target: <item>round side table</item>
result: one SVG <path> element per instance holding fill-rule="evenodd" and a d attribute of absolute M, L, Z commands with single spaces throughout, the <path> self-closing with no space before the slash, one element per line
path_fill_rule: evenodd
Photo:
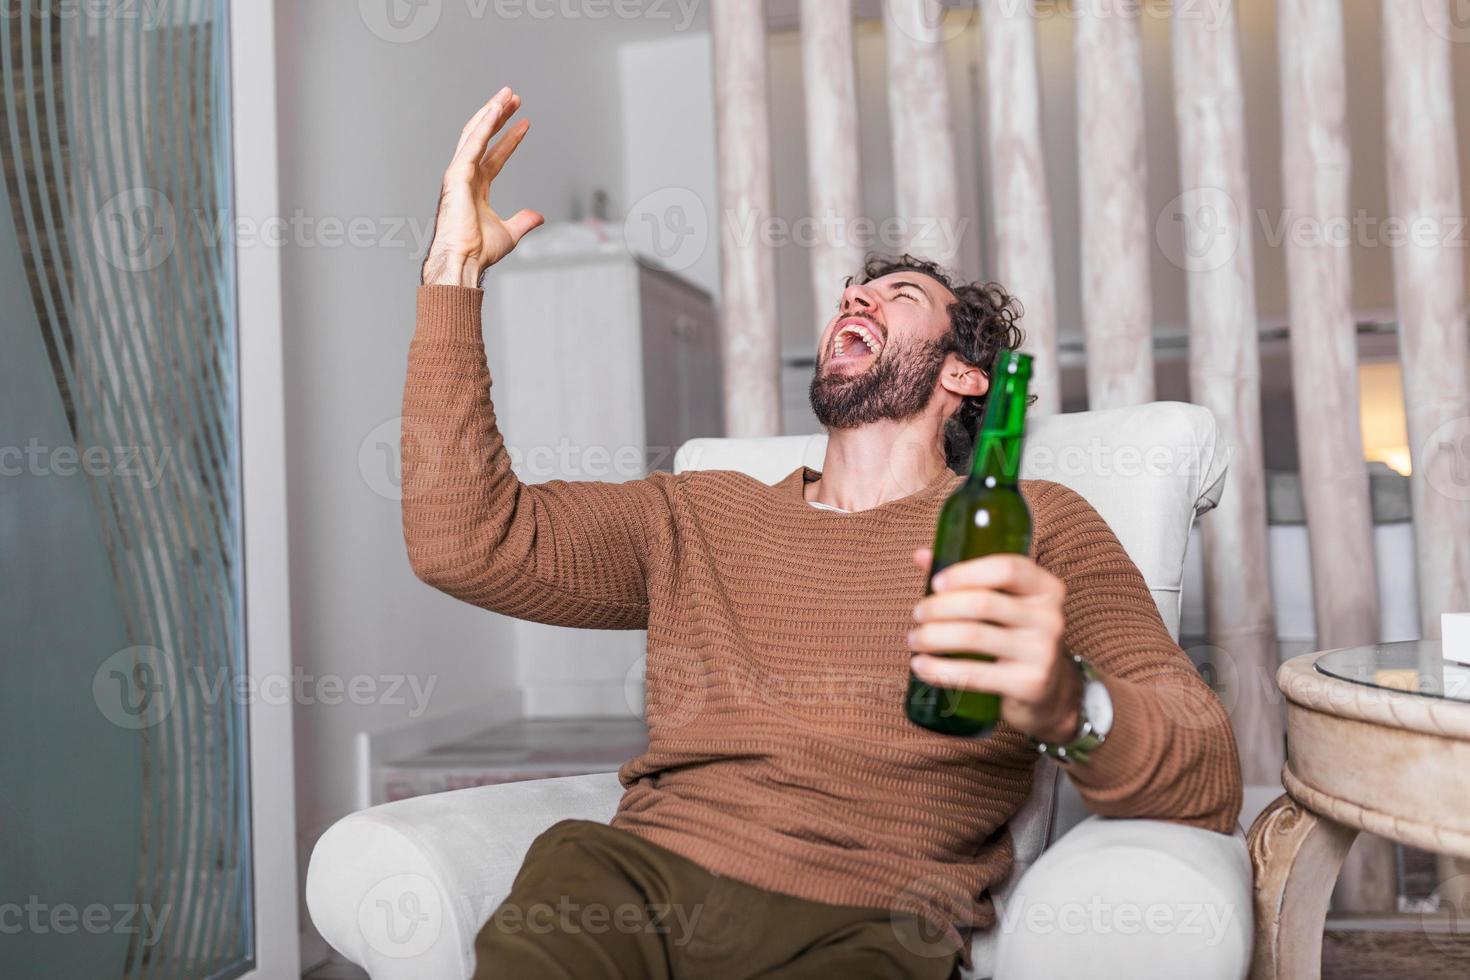
<path fill-rule="evenodd" d="M 1323 928 L 1332 888 L 1346 853 L 1360 830 L 1437 853 L 1470 859 L 1470 668 L 1444 662 L 1439 641 L 1415 641 L 1344 649 L 1296 657 L 1282 665 L 1275 680 L 1286 699 L 1287 759 L 1282 775 L 1285 792 L 1256 819 L 1247 835 L 1255 874 L 1255 942 L 1252 970 L 1253 979 L 1319 976 Z"/>

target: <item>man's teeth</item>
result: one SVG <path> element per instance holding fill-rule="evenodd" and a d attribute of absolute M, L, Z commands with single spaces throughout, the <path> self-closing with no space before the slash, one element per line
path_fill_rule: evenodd
<path fill-rule="evenodd" d="M 859 326 L 849 326 L 842 329 L 834 340 L 834 355 L 841 356 L 844 352 L 844 344 L 843 339 L 845 335 L 854 335 L 867 347 L 870 353 L 875 354 L 881 349 L 876 339 L 867 328 Z"/>

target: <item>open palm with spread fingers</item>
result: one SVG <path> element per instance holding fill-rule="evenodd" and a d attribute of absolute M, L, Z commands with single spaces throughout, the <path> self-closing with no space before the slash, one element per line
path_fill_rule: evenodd
<path fill-rule="evenodd" d="M 491 142 L 521 105 L 520 97 L 507 86 L 495 94 L 463 127 L 454 157 L 445 172 L 438 208 L 433 241 L 421 271 L 423 284 L 477 286 L 484 271 L 511 251 L 526 234 L 546 220 L 539 212 L 523 209 L 503 220 L 490 203 L 491 184 L 528 131 L 529 121 L 522 119 L 495 141 Z"/>

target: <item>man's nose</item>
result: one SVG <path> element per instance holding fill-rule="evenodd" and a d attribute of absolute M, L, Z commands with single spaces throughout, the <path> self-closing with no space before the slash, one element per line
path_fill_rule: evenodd
<path fill-rule="evenodd" d="M 846 312 L 853 310 L 869 310 L 877 306 L 877 295 L 865 285 L 854 283 L 845 288 L 842 298 L 841 311 Z"/>

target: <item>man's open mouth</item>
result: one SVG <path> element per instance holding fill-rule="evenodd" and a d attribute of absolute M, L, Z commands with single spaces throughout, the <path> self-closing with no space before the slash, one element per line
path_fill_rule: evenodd
<path fill-rule="evenodd" d="M 839 322 L 831 342 L 831 361 L 856 362 L 877 356 L 882 350 L 886 340 L 886 332 L 876 323 L 861 317 L 848 317 Z"/>

